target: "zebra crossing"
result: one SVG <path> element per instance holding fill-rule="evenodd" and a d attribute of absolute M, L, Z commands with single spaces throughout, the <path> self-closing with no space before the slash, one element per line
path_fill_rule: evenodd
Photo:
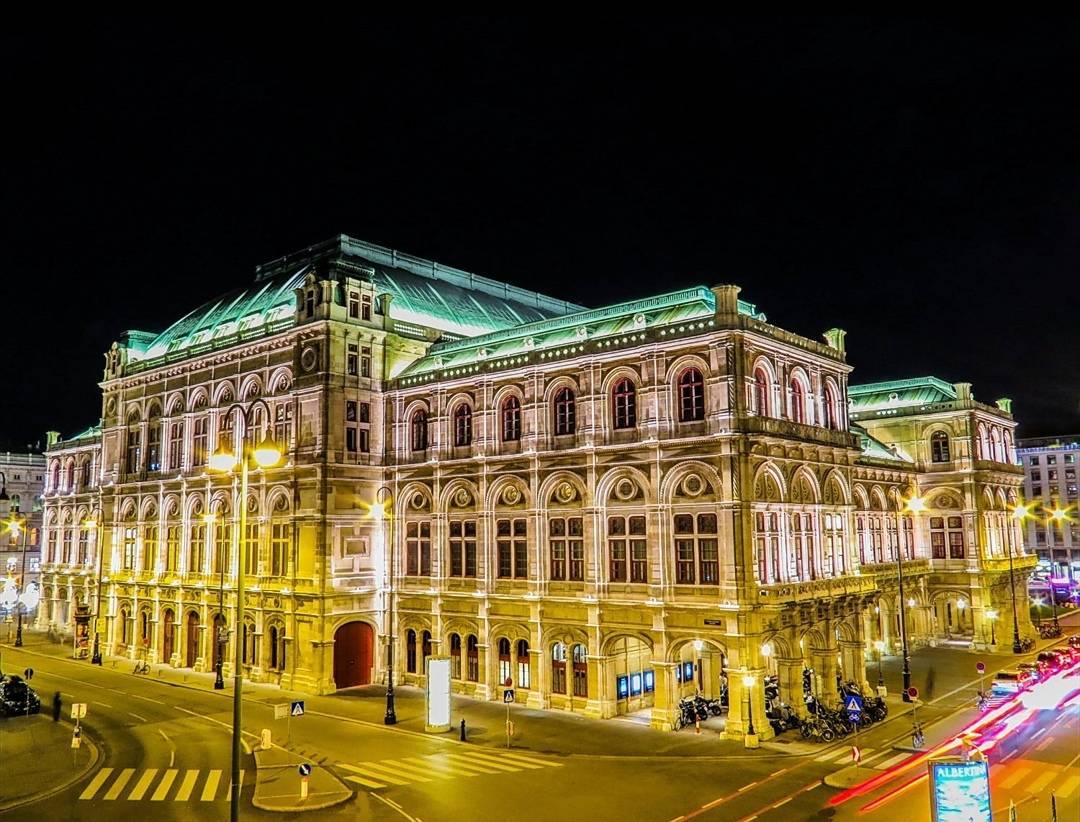
<path fill-rule="evenodd" d="M 1066 775 L 1066 779 L 1052 791 L 1058 800 L 1069 799 L 1080 786 L 1080 775 L 1068 771 L 1067 768 L 1044 762 L 1034 762 L 1019 760 L 1010 764 L 998 763 L 991 768 L 991 783 L 996 788 L 1008 790 L 1019 788 L 1028 793 L 1036 796 L 1044 794 L 1049 786 L 1060 776 Z"/>
<path fill-rule="evenodd" d="M 562 763 L 556 762 L 536 756 L 514 752 L 469 750 L 458 752 L 353 763 L 337 763 L 337 767 L 345 780 L 371 790 L 446 779 L 465 778 L 562 767 Z"/>
<path fill-rule="evenodd" d="M 880 759 L 888 754 L 889 750 L 877 750 L 871 747 L 861 747 L 860 765 L 879 770 L 886 770 L 913 755 L 910 751 L 901 751 L 886 759 Z M 813 758 L 817 762 L 823 763 L 853 765 L 851 746 L 846 746 L 839 750 L 832 750 Z"/>
<path fill-rule="evenodd" d="M 116 801 L 122 799 L 126 801 L 179 802 L 197 801 L 202 802 L 225 801 L 229 799 L 232 782 L 222 769 L 137 768 L 121 768 L 103 767 L 94 777 L 78 797 L 81 801 Z M 244 785 L 245 770 L 240 770 L 240 786 Z"/>

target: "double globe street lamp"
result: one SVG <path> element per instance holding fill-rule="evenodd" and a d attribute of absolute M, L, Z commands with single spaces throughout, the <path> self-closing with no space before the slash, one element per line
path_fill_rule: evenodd
<path fill-rule="evenodd" d="M 387 522 L 386 552 L 388 560 L 388 588 L 386 602 L 388 615 L 386 621 L 387 629 L 387 678 L 386 707 L 384 718 L 384 725 L 395 725 L 397 721 L 395 705 L 393 662 L 394 652 L 394 556 L 395 552 L 393 502 L 392 490 L 387 486 L 381 486 L 376 493 L 374 503 L 369 507 L 368 515 L 378 523 Z"/>
<path fill-rule="evenodd" d="M 227 410 L 222 419 L 236 413 L 243 425 L 234 427 L 233 451 L 220 442 L 218 451 L 210 459 L 210 468 L 223 472 L 230 472 L 238 466 L 241 470 L 240 507 L 240 535 L 245 540 L 247 532 L 247 503 L 249 464 L 254 461 L 259 468 L 271 468 L 281 460 L 281 451 L 268 435 L 253 447 L 247 435 L 248 429 L 257 424 L 268 425 L 272 415 L 268 404 L 259 397 L 246 408 L 237 402 Z M 242 718 L 242 679 L 244 643 L 238 633 L 235 645 L 232 745 L 232 781 L 230 793 L 230 819 L 235 822 L 239 819 Z M 243 626 L 245 589 L 245 551 L 237 550 L 236 614 L 234 626 Z M 263 419 L 252 417 L 251 412 L 257 407 L 264 408 Z"/>
<path fill-rule="evenodd" d="M 103 558 L 101 550 L 101 541 L 99 535 L 99 529 L 102 515 L 100 509 L 96 507 L 91 510 L 86 520 L 81 523 L 81 527 L 94 537 L 94 555 L 97 566 L 97 576 L 95 593 L 94 638 L 91 659 L 91 664 L 102 666 L 102 656 L 100 644 L 101 603 Z"/>

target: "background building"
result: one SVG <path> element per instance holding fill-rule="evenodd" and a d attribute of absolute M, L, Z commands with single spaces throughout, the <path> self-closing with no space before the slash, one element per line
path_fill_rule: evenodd
<path fill-rule="evenodd" d="M 0 521 L 0 617 L 9 627 L 14 621 L 16 604 L 12 599 L 22 586 L 27 592 L 29 599 L 24 601 L 31 619 L 36 619 L 36 604 L 40 588 L 40 555 L 43 509 L 42 495 L 44 487 L 46 460 L 42 453 L 0 453 L 0 470 L 6 478 L 6 489 L 9 499 L 7 511 L 0 509 Z M 48 432 L 46 444 L 51 445 L 57 436 L 54 432 Z M 21 526 L 14 529 L 7 528 L 12 521 Z M 25 578 L 21 577 L 25 567 Z"/>
<path fill-rule="evenodd" d="M 386 679 L 386 646 L 393 636 L 396 680 L 420 682 L 427 655 L 449 655 L 455 692 L 495 699 L 508 678 L 524 704 L 603 716 L 646 710 L 656 727 L 669 727 L 680 695 L 729 689 L 728 732 L 741 733 L 748 700 L 763 700 L 761 677 L 777 672 L 783 700 L 801 709 L 804 667 L 822 698 L 831 700 L 837 676 L 865 683 L 865 663 L 877 639 L 898 648 L 902 621 L 911 643 L 950 641 L 1000 651 L 1013 644 L 1010 582 L 1024 579 L 1035 558 L 1023 556 L 1012 510 L 1020 485 L 1009 402 L 979 404 L 968 386 L 928 378 L 850 387 L 843 330 L 830 329 L 820 342 L 777 328 L 733 286 L 695 287 L 592 310 L 342 236 L 257 268 L 255 284 L 204 304 L 161 333 L 127 332 L 106 356 L 101 425 L 50 449 L 46 493 L 46 604 L 40 622 L 69 630 L 74 608 L 101 609 L 106 651 L 207 671 L 238 637 L 248 677 L 317 693 Z M 208 454 L 271 434 L 286 454 L 278 467 L 252 470 L 249 496 L 241 500 L 237 476 L 209 470 Z M 238 557 L 248 569 L 245 624 L 225 640 L 234 618 Z M 1025 587 L 1019 584 L 1016 630 L 1030 635 Z M 259 430 L 245 431 L 231 411 L 239 403 Z M 239 534 L 240 506 L 247 509 L 248 531 Z"/>
<path fill-rule="evenodd" d="M 1037 555 L 1040 571 L 1054 576 L 1080 580 L 1080 517 L 1077 510 L 1080 499 L 1080 481 L 1077 474 L 1080 460 L 1080 435 L 1021 439 L 1017 448 L 1025 470 L 1024 487 L 1025 499 L 1040 504 L 1039 515 L 1027 523 L 1024 536 L 1028 551 Z M 1050 513 L 1055 510 L 1065 510 L 1067 516 L 1055 519 Z"/>

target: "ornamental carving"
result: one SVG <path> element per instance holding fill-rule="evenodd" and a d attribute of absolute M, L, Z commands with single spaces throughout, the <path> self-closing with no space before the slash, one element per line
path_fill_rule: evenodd
<path fill-rule="evenodd" d="M 276 512 L 284 512 L 288 510 L 288 501 L 285 494 L 279 494 L 274 498 L 273 509 Z"/>
<path fill-rule="evenodd" d="M 554 495 L 556 501 L 562 504 L 568 504 L 573 502 L 577 497 L 577 492 L 575 487 L 569 482 L 562 482 L 556 487 Z"/>
<path fill-rule="evenodd" d="M 472 503 L 472 497 L 468 490 L 464 488 L 459 488 L 454 494 L 452 498 L 452 503 L 455 507 L 462 508 L 469 507 Z"/>
<path fill-rule="evenodd" d="M 302 369 L 306 372 L 310 372 L 314 370 L 316 366 L 318 358 L 318 354 L 315 347 L 308 346 L 303 349 L 300 358 L 300 362 Z"/>
<path fill-rule="evenodd" d="M 823 497 L 824 503 L 828 505 L 838 505 L 843 503 L 843 495 L 838 482 L 835 478 L 830 478 L 825 486 Z"/>
<path fill-rule="evenodd" d="M 634 499 L 638 496 L 639 492 L 638 486 L 630 479 L 625 478 L 618 481 L 615 485 L 613 492 L 614 497 L 620 501 L 624 502 L 628 502 Z"/>
<path fill-rule="evenodd" d="M 409 504 L 413 510 L 420 510 L 424 509 L 426 500 L 422 493 L 417 492 L 411 497 Z"/>
<path fill-rule="evenodd" d="M 690 474 L 683 480 L 681 488 L 682 494 L 689 497 L 698 497 L 705 491 L 708 486 L 701 476 L 696 474 Z"/>
<path fill-rule="evenodd" d="M 808 478 L 804 475 L 798 475 L 794 481 L 790 490 L 790 501 L 794 503 L 811 504 L 815 502 L 815 498 L 812 487 Z"/>
<path fill-rule="evenodd" d="M 504 505 L 513 506 L 519 504 L 522 500 L 522 494 L 519 488 L 515 485 L 508 485 L 503 491 L 501 495 L 501 500 Z"/>

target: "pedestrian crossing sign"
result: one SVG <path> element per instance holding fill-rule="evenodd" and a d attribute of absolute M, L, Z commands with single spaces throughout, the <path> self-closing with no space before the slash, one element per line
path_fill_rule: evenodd
<path fill-rule="evenodd" d="M 845 709 L 850 713 L 861 713 L 863 709 L 863 702 L 861 698 L 855 695 L 849 695 L 846 700 Z"/>
<path fill-rule="evenodd" d="M 291 702 L 291 708 L 290 715 L 293 717 L 299 717 L 304 715 L 305 711 L 305 705 L 304 701 L 300 700 Z"/>

